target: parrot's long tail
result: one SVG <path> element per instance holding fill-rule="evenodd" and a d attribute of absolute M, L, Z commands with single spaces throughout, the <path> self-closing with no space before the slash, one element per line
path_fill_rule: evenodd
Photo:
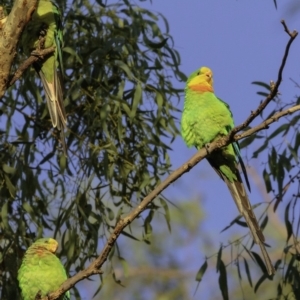
<path fill-rule="evenodd" d="M 244 186 L 242 182 L 238 181 L 230 182 L 224 175 L 223 178 L 228 187 L 233 198 L 234 199 L 240 213 L 245 219 L 248 226 L 252 234 L 255 243 L 259 245 L 265 261 L 268 273 L 270 275 L 274 274 L 275 270 L 273 266 L 264 244 L 265 239 L 252 208 Z"/>
<path fill-rule="evenodd" d="M 54 72 L 54 82 L 48 82 L 43 73 L 40 69 L 39 75 L 43 84 L 47 101 L 47 104 L 53 127 L 56 127 L 60 132 L 60 138 L 63 149 L 65 156 L 67 156 L 67 149 L 65 141 L 65 136 L 64 131 L 66 128 L 67 119 L 63 101 L 63 97 L 62 88 L 59 75 L 55 69 Z"/>

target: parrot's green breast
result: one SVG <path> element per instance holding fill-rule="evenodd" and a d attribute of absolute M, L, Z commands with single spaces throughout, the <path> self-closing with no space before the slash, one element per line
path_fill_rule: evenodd
<path fill-rule="evenodd" d="M 212 142 L 216 137 L 229 134 L 228 133 L 234 126 L 232 115 L 227 105 L 219 99 L 211 92 L 198 93 L 187 89 L 186 92 L 185 100 L 181 123 L 181 130 L 183 139 L 189 147 L 194 146 L 199 149 L 205 146 L 205 144 Z"/>

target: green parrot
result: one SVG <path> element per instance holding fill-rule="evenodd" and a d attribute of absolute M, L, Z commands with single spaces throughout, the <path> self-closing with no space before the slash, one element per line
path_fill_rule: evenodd
<path fill-rule="evenodd" d="M 63 282 L 67 280 L 67 274 L 61 262 L 55 254 L 58 247 L 58 242 L 51 238 L 40 238 L 28 248 L 23 259 L 21 266 L 18 272 L 18 279 L 22 294 L 24 300 L 34 300 L 39 291 L 42 298 L 48 294 L 57 290 Z M 59 300 L 70 300 L 70 294 L 69 291 L 59 298 Z"/>
<path fill-rule="evenodd" d="M 34 64 L 34 68 L 39 75 L 43 85 L 49 112 L 53 126 L 57 128 L 60 132 L 63 149 L 66 155 L 66 148 L 64 132 L 67 120 L 63 101 L 62 80 L 61 69 L 62 71 L 62 55 L 61 51 L 63 34 L 62 33 L 61 16 L 58 7 L 50 1 L 44 0 L 39 0 L 38 5 L 32 16 L 31 20 L 27 25 L 24 32 L 23 31 L 21 42 L 24 53 L 29 56 L 33 50 L 55 46 L 55 52 L 44 59 Z M 44 43 L 40 42 L 44 39 Z"/>
<path fill-rule="evenodd" d="M 234 127 L 234 123 L 232 114 L 228 105 L 220 99 L 215 96 L 213 86 L 213 73 L 208 67 L 202 67 L 191 74 L 187 81 L 185 88 L 185 97 L 184 106 L 181 123 L 181 132 L 184 140 L 188 147 L 194 146 L 199 150 L 213 141 L 228 134 Z M 259 245 L 263 255 L 269 276 L 274 274 L 275 270 L 272 264 L 264 244 L 265 239 L 257 220 L 253 211 L 238 169 L 238 163 L 240 163 L 249 191 L 250 187 L 245 167 L 241 157 L 238 143 L 235 142 L 227 146 L 212 152 L 207 156 L 207 160 L 223 181 L 224 180 L 237 206 L 240 213 L 245 219 L 248 226 L 251 232 L 255 243 Z"/>

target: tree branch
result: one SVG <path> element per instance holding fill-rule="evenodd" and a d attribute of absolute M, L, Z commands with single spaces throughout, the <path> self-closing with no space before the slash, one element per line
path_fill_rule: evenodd
<path fill-rule="evenodd" d="M 122 231 L 138 216 L 142 213 L 155 198 L 172 183 L 189 171 L 208 155 L 207 150 L 205 147 L 196 153 L 193 157 L 172 173 L 170 175 L 167 179 L 160 184 L 151 192 L 147 195 L 137 207 L 124 218 L 119 220 L 109 238 L 102 251 L 95 261 L 90 264 L 86 269 L 81 271 L 63 283 L 57 291 L 51 293 L 46 297 L 41 300 L 52 300 L 56 299 L 72 287 L 78 282 L 92 275 L 103 273 L 100 269 L 106 260 L 111 250 Z M 300 109 L 300 105 L 295 106 L 276 114 L 259 125 L 240 134 L 235 134 L 246 127 L 258 116 L 278 93 L 278 89 L 282 80 L 282 74 L 288 55 L 290 47 L 298 33 L 296 31 L 290 32 L 287 27 L 284 21 L 282 21 L 285 30 L 290 37 L 290 39 L 287 44 L 281 65 L 279 69 L 277 82 L 271 87 L 271 92 L 259 106 L 246 120 L 244 123 L 234 128 L 228 135 L 213 142 L 209 145 L 209 150 L 210 152 L 223 147 L 234 141 L 240 140 L 261 130 L 268 128 L 269 125 L 285 115 L 290 114 Z"/>
<path fill-rule="evenodd" d="M 54 45 L 53 47 L 45 48 L 47 49 L 36 50 L 31 53 L 31 56 L 26 59 L 19 67 L 11 79 L 10 79 L 7 87 L 11 86 L 12 85 L 21 77 L 25 70 L 29 68 L 32 64 L 42 59 L 46 56 L 52 53 L 54 53 L 55 49 Z"/>
<path fill-rule="evenodd" d="M 285 110 L 277 113 L 272 116 L 268 119 L 264 121 L 260 124 L 240 134 L 236 134 L 233 139 L 234 140 L 239 140 L 243 138 L 247 137 L 255 133 L 264 129 L 268 129 L 269 125 L 277 121 L 284 116 L 291 114 L 299 110 L 300 110 L 300 105 L 296 105 Z"/>
<path fill-rule="evenodd" d="M 17 45 L 24 27 L 29 22 L 30 18 L 36 7 L 37 0 L 16 0 L 8 17 L 2 19 L 0 29 L 0 44 L 1 62 L 2 62 L 0 70 L 0 99 L 4 94 L 8 85 L 10 72 L 13 61 L 17 53 Z"/>
<path fill-rule="evenodd" d="M 271 83 L 271 91 L 267 97 L 265 99 L 259 106 L 255 111 L 251 112 L 250 116 L 247 118 L 245 122 L 240 125 L 235 127 L 232 131 L 231 133 L 231 137 L 232 137 L 238 132 L 242 130 L 248 126 L 265 108 L 275 97 L 278 93 L 278 89 L 281 83 L 283 70 L 285 66 L 289 51 L 291 45 L 299 33 L 295 30 L 292 32 L 289 31 L 286 24 L 284 20 L 281 21 L 281 22 L 284 28 L 284 29 L 290 37 L 290 38 L 286 46 L 284 54 L 278 73 L 278 75 L 276 83 Z"/>

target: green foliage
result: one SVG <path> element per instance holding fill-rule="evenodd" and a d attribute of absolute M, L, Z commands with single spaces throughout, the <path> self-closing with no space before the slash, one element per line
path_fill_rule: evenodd
<path fill-rule="evenodd" d="M 67 160 L 63 155 L 58 143 L 59 135 L 52 127 L 40 82 L 32 69 L 28 70 L 21 80 L 8 90 L 1 100 L 0 147 L 0 299 L 19 299 L 16 277 L 25 249 L 38 237 L 49 235 L 59 240 L 61 246 L 60 255 L 70 275 L 83 269 L 98 254 L 118 220 L 139 203 L 171 170 L 169 154 L 171 145 L 178 133 L 176 115 L 178 111 L 177 105 L 184 92 L 173 85 L 174 79 L 185 81 L 186 77 L 180 70 L 180 55 L 174 48 L 167 21 L 162 15 L 148 11 L 125 0 L 120 0 L 108 5 L 107 1 L 90 1 L 74 0 L 71 6 L 70 1 L 59 1 L 63 11 L 65 44 L 63 49 L 65 102 L 68 119 L 67 144 L 69 149 Z M 217 255 L 218 293 L 226 300 L 231 295 L 232 269 L 236 267 L 236 272 L 240 285 L 256 293 L 274 290 L 279 300 L 299 294 L 299 200 L 299 147 L 300 143 L 299 118 L 297 113 L 283 118 L 266 130 L 257 133 L 241 141 L 241 147 L 254 147 L 250 155 L 252 159 L 259 158 L 262 166 L 262 175 L 267 191 L 274 199 L 266 205 L 261 226 L 266 228 L 271 218 L 266 215 L 266 210 L 271 207 L 275 211 L 283 205 L 287 244 L 281 257 L 275 263 L 280 279 L 275 283 L 263 275 L 257 280 L 252 266 L 246 258 L 250 257 L 258 267 L 260 274 L 265 270 L 260 255 L 242 244 L 242 253 L 226 255 L 226 248 L 231 245 L 221 246 Z M 106 277 L 101 275 L 96 295 L 103 289 L 110 297 L 123 295 L 124 288 L 116 267 L 120 265 L 126 277 L 130 277 L 131 268 L 124 253 L 128 248 L 128 242 L 146 246 L 153 252 L 143 250 L 144 258 L 152 262 L 149 268 L 162 263 L 156 258 L 164 255 L 161 241 L 165 241 L 165 235 L 154 240 L 162 225 L 172 233 L 174 221 L 189 228 L 185 232 L 178 229 L 172 240 L 174 244 L 169 249 L 174 268 L 165 276 L 163 268 L 158 270 L 166 277 L 163 281 L 157 275 L 156 268 L 153 276 L 132 276 L 133 296 L 129 293 L 128 299 L 145 299 L 140 291 L 141 287 L 152 296 L 155 289 L 157 299 L 188 299 L 188 292 L 183 279 L 187 276 L 176 271 L 180 268 L 172 250 L 180 246 L 186 232 L 200 234 L 197 222 L 201 218 L 194 206 L 177 211 L 172 211 L 172 220 L 168 201 L 161 195 L 142 215 L 122 233 L 121 241 L 114 245 L 105 269 L 111 282 L 103 288 Z M 278 96 L 260 116 L 261 121 L 286 108 L 300 103 L 300 96 L 287 104 Z M 211 257 L 202 255 L 197 272 L 188 275 L 199 283 L 205 280 Z M 264 97 L 271 91 L 268 84 L 256 81 L 255 85 L 259 87 L 258 95 Z M 237 216 L 224 230 L 234 225 L 246 226 Z M 15 62 L 15 70 L 25 58 L 20 50 Z M 75 288 L 71 291 L 76 299 L 81 299 L 80 291 Z M 129 253 L 136 258 L 141 250 L 137 247 Z M 6 1 L 8 12 L 12 1 Z M 158 216 L 163 218 L 163 222 L 157 222 Z"/>
<path fill-rule="evenodd" d="M 2 255 L 0 262 L 3 271 L 0 276 L 1 299 L 9 299 L 12 288 L 16 286 L 16 269 L 3 263 L 11 253 L 21 261 L 23 249 L 38 237 L 49 234 L 59 240 L 63 247 L 60 254 L 67 262 L 65 267 L 73 272 L 81 270 L 98 252 L 99 239 L 104 243 L 117 221 L 155 187 L 171 168 L 168 152 L 171 144 L 178 133 L 175 115 L 178 111 L 177 105 L 183 91 L 173 86 L 172 79 L 185 80 L 184 74 L 179 70 L 180 56 L 173 46 L 173 41 L 168 32 L 168 21 L 161 15 L 148 11 L 125 0 L 108 5 L 105 1 L 92 2 L 77 0 L 72 2 L 62 1 L 58 4 L 63 11 L 65 45 L 63 49 L 65 104 L 68 117 L 68 130 L 67 134 L 68 158 L 64 158 L 58 143 L 59 133 L 52 129 L 40 82 L 32 69 L 28 70 L 23 78 L 5 94 L 2 106 L 1 140 L 0 171 L 0 204 L 1 210 L 0 231 L 5 233 L 1 241 L 0 248 Z M 167 225 L 170 219 L 166 202 L 161 199 L 161 206 L 150 205 L 143 232 L 132 234 L 126 231 L 125 236 L 147 241 L 152 231 L 151 219 L 159 208 L 165 213 Z M 21 52 L 15 63 L 15 69 L 25 57 Z M 159 20 L 163 22 L 165 29 L 158 25 Z"/>
<path fill-rule="evenodd" d="M 275 268 L 279 270 L 283 270 L 282 277 L 277 286 L 277 294 L 279 298 L 294 295 L 298 295 L 298 284 L 296 279 L 299 275 L 298 263 L 296 263 L 298 253 L 292 249 L 297 249 L 299 234 L 299 192 L 299 151 L 300 140 L 299 121 L 299 116 L 296 112 L 295 114 L 288 115 L 272 125 L 269 129 L 256 134 L 255 138 L 250 137 L 250 143 L 253 141 L 259 142 L 253 152 L 252 158 L 259 158 L 262 163 L 262 174 L 267 192 L 273 194 L 273 198 L 267 207 L 272 206 L 273 210 L 279 212 L 278 207 L 284 205 L 283 214 L 286 231 L 286 242 L 288 246 L 285 251 L 285 260 L 278 259 L 275 263 Z M 288 102 L 283 102 L 280 95 L 277 96 L 265 111 L 261 115 L 261 121 L 271 118 L 276 113 L 294 106 L 299 105 L 299 96 Z M 267 91 L 258 92 L 259 95 L 264 95 L 269 93 L 270 89 L 268 83 L 256 82 L 252 82 Z M 260 285 L 267 280 L 267 276 L 263 275 L 257 282 L 254 288 L 255 292 L 264 287 Z M 253 257 L 263 271 L 264 265 L 259 255 L 252 251 Z M 270 218 L 266 215 L 261 225 L 262 228 L 268 224 Z M 246 265 L 249 282 L 251 282 L 249 267 Z"/>

